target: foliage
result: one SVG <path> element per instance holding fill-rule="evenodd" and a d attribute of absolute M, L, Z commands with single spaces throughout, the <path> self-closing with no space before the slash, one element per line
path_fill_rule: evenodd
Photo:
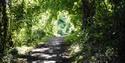
<path fill-rule="evenodd" d="M 57 30 L 58 25 L 54 24 L 61 19 L 62 19 L 63 15 L 64 17 L 65 15 L 66 19 L 67 20 L 63 19 L 65 21 L 67 21 L 67 24 L 65 25 L 68 25 L 68 22 L 69 20 L 69 23 L 76 23 L 75 21 L 77 20 L 78 21 L 77 23 L 80 23 L 80 18 L 79 20 L 80 16 L 78 19 L 79 13 L 79 11 L 75 11 L 78 9 L 79 10 L 80 5 L 80 1 L 76 1 L 74 0 L 70 1 L 64 0 L 59 1 L 57 0 L 55 2 L 50 0 L 45 0 L 47 1 L 41 0 L 31 0 L 33 1 L 27 0 L 12 0 L 14 1 L 10 1 L 9 13 L 9 17 L 12 17 L 8 19 L 10 19 L 10 31 L 11 29 L 14 44 L 19 46 L 24 45 L 31 45 L 33 43 L 41 42 L 43 37 L 56 35 L 58 34 Z M 67 31 L 63 30 L 61 30 L 65 33 L 63 34 L 67 33 L 67 34 L 72 32 L 71 31 L 74 29 L 70 30 L 72 29 L 69 30 L 70 32 L 66 32 L 68 31 L 68 29 L 67 27 Z M 70 28 L 75 25 L 72 24 L 71 26 L 66 26 L 68 27 Z M 72 4 L 70 5 L 67 4 Z M 65 3 L 66 2 L 68 3 Z M 68 14 L 65 14 L 66 13 Z M 77 19 L 74 19 L 75 18 Z"/>
<path fill-rule="evenodd" d="M 11 47 L 9 46 L 11 45 L 16 47 L 19 46 L 24 46 L 22 45 L 33 46 L 38 45 L 38 44 L 47 42 L 47 41 L 50 37 L 57 36 L 61 36 L 65 37 L 65 41 L 66 43 L 71 45 L 69 49 L 72 63 L 106 63 L 117 62 L 118 54 L 119 53 L 120 53 L 122 57 L 124 53 L 122 53 L 124 49 L 122 44 L 124 44 L 124 39 L 123 41 L 124 35 L 124 23 L 125 4 L 124 6 L 125 2 L 124 0 L 115 1 L 117 0 L 11 0 L 7 2 L 9 3 L 4 3 L 4 5 L 3 6 L 0 1 L 0 5 L 0 10 L 3 10 L 0 13 L 0 41 L 0 46 L 3 45 L 1 49 L 3 54 L 5 48 L 5 51 L 7 54 L 4 59 L 8 59 L 8 55 L 10 59 L 11 58 L 11 54 L 10 56 L 7 48 Z M 121 47 L 122 45 L 122 48 L 119 47 L 119 43 Z M 4 8 L 5 11 L 3 11 Z M 117 51 L 119 50 L 120 52 Z"/>
<path fill-rule="evenodd" d="M 86 25 L 86 29 L 85 30 L 80 32 L 78 30 L 77 32 L 72 34 L 67 37 L 66 38 L 66 42 L 70 42 L 71 46 L 70 48 L 71 52 L 70 51 L 71 57 L 71 61 L 72 59 L 73 63 L 99 63 L 97 62 L 101 63 L 105 63 L 118 62 L 119 59 L 117 59 L 118 57 L 118 44 L 120 43 L 119 40 L 120 36 L 119 38 L 119 33 L 120 32 L 116 31 L 116 27 L 118 27 L 115 25 L 119 23 L 114 22 L 114 16 L 116 16 L 116 14 L 113 14 L 118 12 L 113 12 L 117 10 L 113 8 L 115 8 L 113 4 L 108 0 L 96 0 L 95 3 L 95 8 L 91 10 L 95 10 L 95 14 L 96 13 L 93 17 L 93 15 L 88 16 Z M 76 49 L 80 51 L 75 52 Z M 84 14 L 83 18 L 85 16 Z M 89 0 L 91 1 L 93 0 Z M 123 0 L 122 2 L 124 2 Z"/>

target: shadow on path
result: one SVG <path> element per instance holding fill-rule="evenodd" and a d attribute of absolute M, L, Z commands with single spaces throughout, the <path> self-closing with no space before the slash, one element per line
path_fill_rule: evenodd
<path fill-rule="evenodd" d="M 30 52 L 28 56 L 25 58 L 27 58 L 27 62 L 30 63 L 71 63 L 69 61 L 69 57 L 67 53 L 67 51 L 68 45 L 64 44 L 64 38 L 62 37 L 54 37 L 50 39 L 47 44 L 42 44 L 38 46 Z"/>

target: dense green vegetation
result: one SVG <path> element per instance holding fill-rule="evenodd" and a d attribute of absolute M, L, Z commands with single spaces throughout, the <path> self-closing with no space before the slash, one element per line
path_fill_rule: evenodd
<path fill-rule="evenodd" d="M 16 47 L 24 46 L 31 46 L 33 47 L 41 43 L 46 43 L 49 38 L 52 37 L 57 36 L 61 36 L 65 38 L 65 43 L 70 44 L 69 53 L 71 57 L 70 60 L 74 63 L 121 63 L 121 61 L 124 61 L 124 49 L 125 51 L 124 44 L 124 37 L 125 39 L 124 33 L 125 17 L 124 19 L 125 7 L 125 1 L 123 0 L 9 0 L 11 1 L 5 0 L 1 0 L 0 3 L 0 56 L 1 62 L 5 62 L 6 56 L 10 55 L 10 50 Z"/>
<path fill-rule="evenodd" d="M 80 6 L 79 1 L 75 1 L 69 2 L 71 1 L 59 1 L 53 2 L 49 0 L 48 1 L 36 0 L 29 1 L 27 0 L 13 0 L 12 2 L 11 0 L 9 11 L 9 17 L 11 17 L 10 20 L 10 29 L 12 33 L 12 35 L 14 42 L 15 45 L 21 45 L 28 44 L 26 45 L 33 43 L 39 42 L 41 41 L 43 37 L 47 36 L 51 36 L 61 34 L 62 32 L 58 32 L 57 30 L 59 25 L 60 26 L 65 27 L 63 31 L 63 34 L 66 34 L 71 32 L 72 31 L 74 27 L 73 27 L 71 26 L 74 26 L 73 23 L 73 21 L 77 20 L 77 21 L 81 18 L 79 17 L 78 17 L 80 13 L 77 12 L 79 11 L 74 11 Z M 74 3 L 71 2 L 77 3 L 77 7 Z M 74 9 L 75 10 L 70 10 L 70 9 Z M 80 22 L 81 21 L 77 22 L 80 23 Z M 68 29 L 71 28 L 72 27 L 72 28 L 72 29 Z M 68 3 L 63 3 L 66 2 Z M 67 5 L 70 4 L 72 5 Z M 78 14 L 73 14 L 76 13 Z M 76 18 L 78 19 L 73 19 Z M 58 25 L 57 23 L 58 21 Z"/>

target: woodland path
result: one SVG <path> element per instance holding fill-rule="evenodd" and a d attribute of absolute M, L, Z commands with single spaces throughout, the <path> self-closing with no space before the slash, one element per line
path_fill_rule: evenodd
<path fill-rule="evenodd" d="M 64 38 L 62 37 L 54 37 L 50 39 L 49 40 L 46 44 L 42 44 L 33 49 L 26 58 L 27 59 L 27 63 L 70 63 L 68 54 L 67 53 L 68 44 L 67 46 L 64 42 Z"/>

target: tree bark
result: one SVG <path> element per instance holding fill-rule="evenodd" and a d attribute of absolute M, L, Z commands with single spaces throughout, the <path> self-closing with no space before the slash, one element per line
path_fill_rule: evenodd
<path fill-rule="evenodd" d="M 82 24 L 82 30 L 84 30 L 85 31 L 87 26 L 88 26 L 89 23 L 91 27 L 93 24 L 93 17 L 95 14 L 95 9 L 96 11 L 95 5 L 95 1 L 93 0 L 82 0 L 82 8 L 83 16 L 82 21 L 83 19 Z"/>
<path fill-rule="evenodd" d="M 6 10 L 6 0 L 0 0 L 0 18 L 1 16 L 0 21 L 0 59 L 4 56 L 4 52 L 7 40 L 7 36 L 8 24 L 8 20 Z"/>

